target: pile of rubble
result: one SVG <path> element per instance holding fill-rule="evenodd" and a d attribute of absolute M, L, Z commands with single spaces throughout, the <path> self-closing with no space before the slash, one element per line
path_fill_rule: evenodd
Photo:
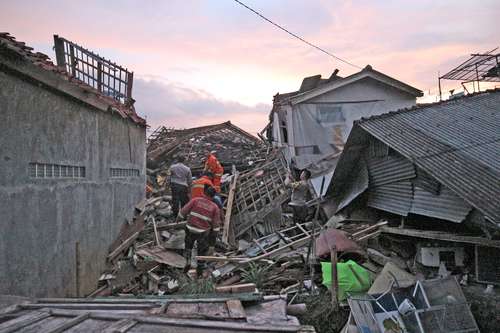
<path fill-rule="evenodd" d="M 244 170 L 253 166 L 257 163 L 264 161 L 268 151 L 268 147 L 261 140 L 238 127 L 232 124 L 228 121 L 220 124 L 199 127 L 187 129 L 175 129 L 162 126 L 156 129 L 148 138 L 147 159 L 148 168 L 152 170 L 163 170 L 169 167 L 172 162 L 178 156 L 184 156 L 187 164 L 195 174 L 203 168 L 203 161 L 209 151 L 216 150 L 219 160 L 226 169 L 230 169 L 233 164 L 239 170 Z"/>
<path fill-rule="evenodd" d="M 112 296 L 185 297 L 189 295 L 247 295 L 261 295 L 265 297 L 280 297 L 290 312 L 301 315 L 307 323 L 316 324 L 308 318 L 313 312 L 329 310 L 339 314 L 350 313 L 349 317 L 335 317 L 328 329 L 339 329 L 344 325 L 349 332 L 456 332 L 460 331 L 479 332 L 459 283 L 466 285 L 469 274 L 463 268 L 463 260 L 460 249 L 446 247 L 444 255 L 434 253 L 437 245 L 432 242 L 420 242 L 432 232 L 418 234 L 419 243 L 406 237 L 407 229 L 395 228 L 387 221 L 364 217 L 344 217 L 335 215 L 328 220 L 319 218 L 325 199 L 316 197 L 310 202 L 307 223 L 295 223 L 288 209 L 291 194 L 285 183 L 289 169 L 280 151 L 269 151 L 260 162 L 241 171 L 234 166 L 224 178 L 223 195 L 225 199 L 223 231 L 218 237 L 215 254 L 205 256 L 192 256 L 191 268 L 205 262 L 201 278 L 196 276 L 196 269 L 184 273 L 185 262 L 184 251 L 185 221 L 178 222 L 172 214 L 168 187 L 156 187 L 151 195 L 136 207 L 136 215 L 131 223 L 125 224 L 116 242 L 111 245 L 108 257 L 109 269 L 101 276 L 98 289 L 91 296 Z M 309 309 L 308 299 L 318 300 L 320 295 L 328 295 L 327 304 L 320 304 L 318 309 Z M 318 320 L 329 320 L 320 316 Z"/>

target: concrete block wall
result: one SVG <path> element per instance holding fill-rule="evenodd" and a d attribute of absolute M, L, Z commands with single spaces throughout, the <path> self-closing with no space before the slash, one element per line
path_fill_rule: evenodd
<path fill-rule="evenodd" d="M 22 79 L 14 74 L 0 71 L 0 289 L 0 294 L 6 294 L 41 297 L 83 296 L 95 289 L 97 280 L 104 266 L 108 247 L 116 236 L 122 223 L 132 216 L 134 205 L 144 197 L 145 185 L 146 137 L 145 128 L 111 113 L 98 110 L 78 100 L 33 82 Z M 30 177 L 29 164 L 34 162 L 85 167 L 85 177 L 72 179 L 43 179 Z M 111 178 L 109 168 L 138 169 L 139 177 Z M 77 242 L 80 254 L 79 287 L 77 292 L 76 249 Z"/>

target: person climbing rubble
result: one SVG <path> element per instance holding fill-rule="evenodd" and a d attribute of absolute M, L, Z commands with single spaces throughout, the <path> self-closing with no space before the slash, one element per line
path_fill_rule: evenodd
<path fill-rule="evenodd" d="M 295 181 L 292 175 L 289 173 L 285 181 L 285 185 L 292 188 L 291 200 L 289 204 L 293 210 L 293 219 L 295 223 L 302 223 L 306 222 L 308 211 L 307 203 L 311 198 L 311 194 L 309 184 L 309 180 L 311 176 L 311 172 L 305 168 L 300 174 L 300 177 L 298 181 Z"/>
<path fill-rule="evenodd" d="M 184 206 L 189 202 L 190 189 L 192 185 L 192 173 L 189 167 L 184 164 L 185 158 L 182 156 L 178 156 L 176 163 L 172 164 L 169 170 L 170 178 L 170 185 L 172 196 L 172 208 L 173 216 L 178 216 L 179 208 Z"/>
<path fill-rule="evenodd" d="M 220 210 L 216 203 L 212 202 L 216 192 L 213 186 L 205 186 L 204 196 L 191 199 L 188 204 L 183 207 L 179 213 L 178 220 L 187 219 L 186 229 L 184 257 L 186 258 L 186 265 L 184 271 L 188 272 L 190 268 L 192 250 L 195 242 L 197 243 L 198 255 L 207 255 L 213 253 L 217 234 L 220 229 L 221 219 Z M 204 264 L 198 263 L 197 268 L 197 276 L 200 276 L 204 268 Z"/>
<path fill-rule="evenodd" d="M 193 199 L 195 198 L 204 196 L 204 191 L 205 185 L 214 186 L 213 181 L 213 177 L 214 179 L 213 173 L 209 171 L 204 171 L 201 177 L 193 181 L 192 185 L 191 194 L 191 198 Z"/>
<path fill-rule="evenodd" d="M 205 163 L 204 171 L 208 171 L 213 173 L 214 177 L 213 178 L 213 183 L 215 188 L 218 193 L 220 193 L 221 189 L 221 179 L 223 175 L 224 171 L 223 167 L 222 166 L 218 160 L 216 156 L 217 151 L 213 150 L 209 152 L 209 153 Z"/>
<path fill-rule="evenodd" d="M 204 196 L 205 187 L 208 186 L 214 186 L 213 183 L 213 177 L 214 179 L 213 173 L 212 173 L 208 171 L 204 171 L 201 177 L 197 179 L 193 182 L 191 193 L 191 198 L 201 197 Z M 221 210 L 223 207 L 223 201 L 221 197 L 217 192 L 216 194 L 213 198 L 213 200 L 218 206 Z"/>

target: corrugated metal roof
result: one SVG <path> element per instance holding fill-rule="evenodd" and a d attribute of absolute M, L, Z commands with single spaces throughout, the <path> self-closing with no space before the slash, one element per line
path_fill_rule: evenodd
<path fill-rule="evenodd" d="M 459 223 L 463 221 L 472 208 L 469 204 L 449 190 L 445 188 L 442 189 L 439 195 L 435 195 L 415 185 L 414 190 L 414 198 L 410 212 L 413 213 L 437 218 Z"/>
<path fill-rule="evenodd" d="M 413 191 L 411 181 L 401 181 L 376 187 L 369 190 L 369 195 L 367 205 L 371 207 L 394 213 L 403 216 L 407 216 L 411 208 L 413 197 Z"/>
<path fill-rule="evenodd" d="M 500 143 L 500 90 L 489 91 L 435 104 L 421 106 L 373 117 L 356 122 L 356 124 L 413 162 L 485 215 L 491 221 L 500 222 L 500 155 L 498 150 Z"/>
<path fill-rule="evenodd" d="M 370 178 L 370 186 L 374 187 L 416 177 L 415 169 L 412 163 L 406 159 L 402 157 L 389 156 L 384 158 L 367 158 L 369 176 Z"/>

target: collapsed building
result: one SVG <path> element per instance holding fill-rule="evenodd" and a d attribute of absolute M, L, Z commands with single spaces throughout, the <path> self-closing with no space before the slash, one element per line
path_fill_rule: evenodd
<path fill-rule="evenodd" d="M 135 113 L 132 96 L 132 73 L 86 49 L 61 37 L 54 36 L 57 66 L 52 63 L 46 55 L 36 52 L 7 33 L 0 33 L 0 108 L 3 119 L 0 125 L 0 215 L 0 293 L 35 296 L 75 296 L 87 294 L 95 288 L 95 280 L 103 269 L 108 246 L 116 236 L 124 220 L 132 215 L 134 205 L 144 197 L 145 180 L 146 122 Z"/>
<path fill-rule="evenodd" d="M 163 126 L 158 127 L 148 138 L 148 143 L 147 152 L 149 169 L 167 169 L 177 156 L 183 156 L 187 159 L 185 163 L 196 173 L 201 171 L 204 166 L 203 162 L 209 152 L 216 149 L 218 158 L 226 171 L 231 169 L 233 164 L 239 170 L 244 170 L 265 159 L 267 148 L 260 139 L 236 126 L 229 121 L 218 124 L 184 129 L 176 129 Z"/>
<path fill-rule="evenodd" d="M 333 176 L 332 185 L 328 192 L 330 199 L 325 207 L 332 214 L 339 214 L 348 219 L 387 219 L 391 224 L 381 229 L 390 246 L 405 243 L 417 262 L 423 266 L 461 271 L 470 274 L 471 279 L 485 283 L 500 284 L 500 263 L 497 256 L 492 255 L 500 246 L 498 238 L 500 230 L 500 141 L 500 90 L 492 90 L 428 105 L 423 105 L 361 120 L 355 123 Z"/>

